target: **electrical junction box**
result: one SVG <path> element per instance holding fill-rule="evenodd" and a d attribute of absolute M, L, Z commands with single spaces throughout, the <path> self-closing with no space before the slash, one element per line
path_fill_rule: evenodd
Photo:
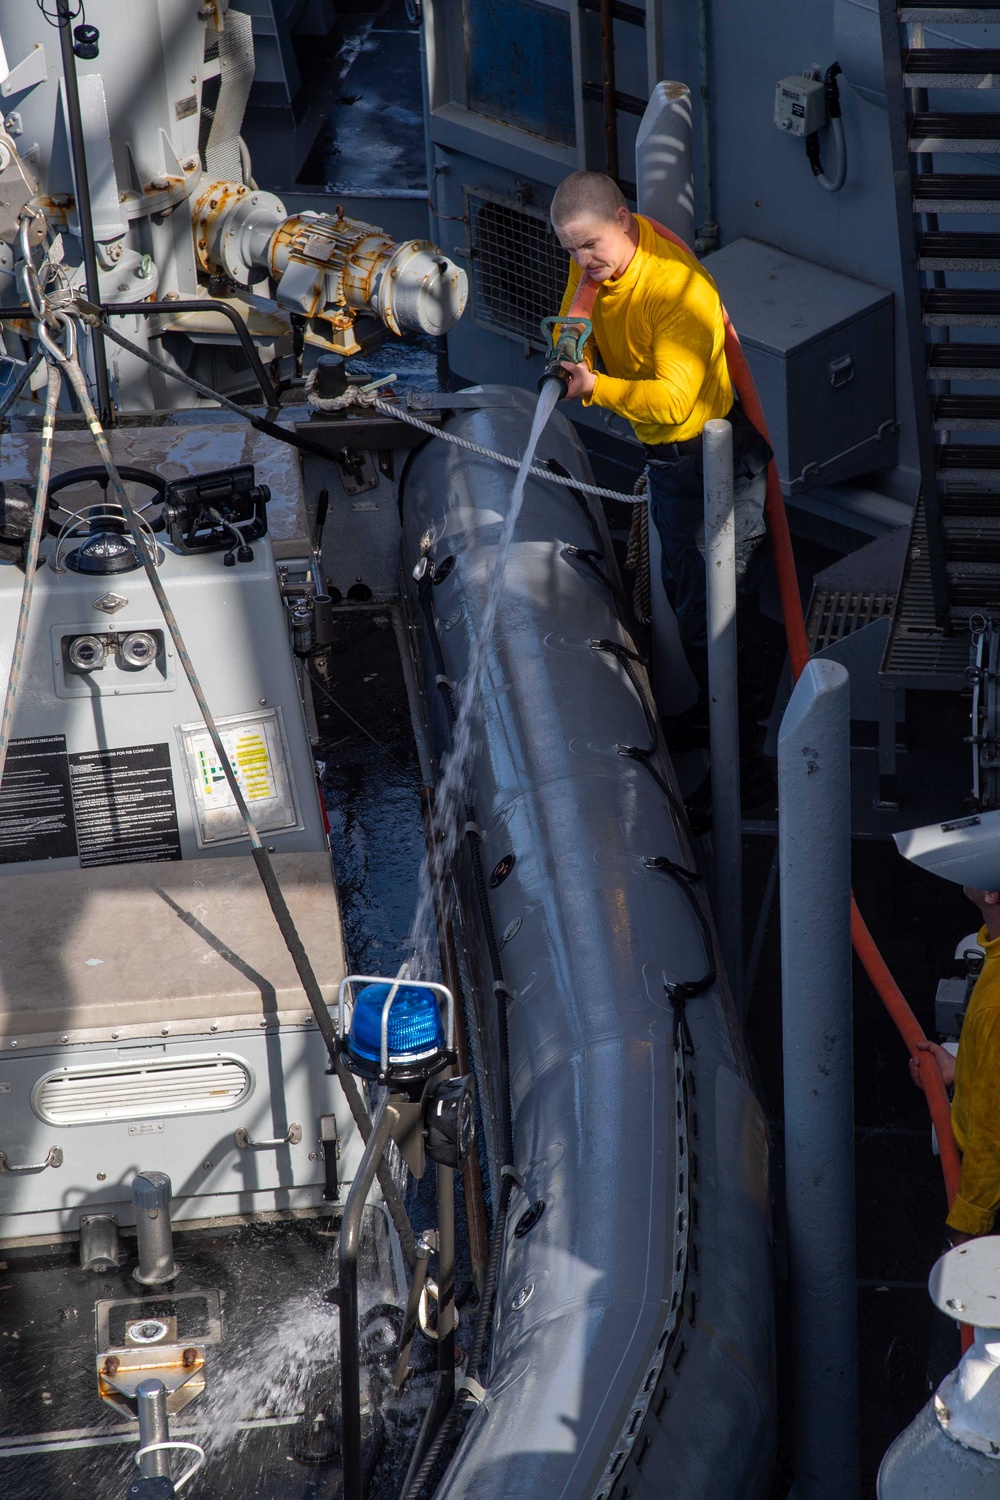
<path fill-rule="evenodd" d="M 822 81 L 799 75 L 794 75 L 781 80 L 776 84 L 774 124 L 777 128 L 795 137 L 803 138 L 822 129 L 827 124 L 827 115 L 824 85 Z"/>
<path fill-rule="evenodd" d="M 894 361 L 893 294 L 749 239 L 742 239 L 705 258 L 702 264 L 714 279 L 740 339 L 766 415 L 783 491 L 787 495 L 894 465 L 898 459 Z"/>
<path fill-rule="evenodd" d="M 949 1037 L 957 1037 L 961 1030 L 970 995 L 970 985 L 966 978 L 945 978 L 938 981 L 935 997 L 935 1026 L 939 1034 Z"/>

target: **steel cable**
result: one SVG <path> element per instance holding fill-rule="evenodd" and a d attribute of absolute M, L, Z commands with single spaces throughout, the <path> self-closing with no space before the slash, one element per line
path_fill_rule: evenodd
<path fill-rule="evenodd" d="M 45 529 L 47 510 L 47 497 L 55 433 L 55 416 L 62 385 L 62 378 L 58 361 L 50 357 L 48 362 L 46 395 L 34 505 L 24 560 L 24 579 L 0 723 L 0 787 L 2 783 L 11 737 L 14 706 L 22 668 L 27 635 L 27 628 L 42 537 Z M 39 358 L 44 357 L 45 352 L 40 345 Z"/>

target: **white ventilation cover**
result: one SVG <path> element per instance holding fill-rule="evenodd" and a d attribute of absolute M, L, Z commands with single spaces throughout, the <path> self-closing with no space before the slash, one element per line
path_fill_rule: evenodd
<path fill-rule="evenodd" d="M 43 1120 L 54 1125 L 72 1125 L 105 1120 L 129 1120 L 225 1110 L 244 1100 L 254 1088 L 250 1067 L 239 1057 L 223 1054 L 60 1068 L 41 1077 L 32 1092 L 32 1107 Z"/>

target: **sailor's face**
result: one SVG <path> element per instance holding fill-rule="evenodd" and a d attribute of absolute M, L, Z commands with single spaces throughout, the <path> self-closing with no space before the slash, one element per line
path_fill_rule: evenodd
<path fill-rule="evenodd" d="M 602 282 L 619 274 L 631 257 L 634 248 L 628 234 L 629 215 L 627 209 L 620 209 L 618 219 L 609 221 L 587 216 L 572 220 L 563 225 L 553 225 L 554 231 L 562 247 L 569 253 L 584 275 L 597 282 Z"/>

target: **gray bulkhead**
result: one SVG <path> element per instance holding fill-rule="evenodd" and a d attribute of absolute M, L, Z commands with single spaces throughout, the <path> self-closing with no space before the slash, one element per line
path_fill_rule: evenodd
<path fill-rule="evenodd" d="M 616 748 L 649 742 L 641 706 L 618 661 L 588 643 L 602 638 L 632 647 L 606 583 L 565 548 L 602 549 L 604 569 L 616 577 L 610 541 L 596 505 L 588 514 L 567 490 L 530 480 L 515 533 L 483 693 L 483 732 L 471 782 L 486 872 L 513 853 L 514 869 L 489 895 L 507 984 L 515 1167 L 525 1180 L 512 1199 L 486 1392 L 439 1493 L 604 1497 L 627 1464 L 630 1493 L 742 1500 L 763 1493 L 773 1456 L 773 1334 L 766 1122 L 751 1090 L 732 1002 L 722 981 L 686 1004 L 687 1036 L 663 983 L 703 977 L 707 962 L 697 919 L 677 881 L 644 866 L 644 857 L 661 855 L 690 867 L 692 850 L 649 771 Z M 428 532 L 437 563 L 454 554 L 455 565 L 432 593 L 448 674 L 461 685 L 513 482 L 509 472 L 439 442 L 416 452 L 401 483 L 404 578 Z M 520 394 L 510 406 L 452 416 L 447 428 L 490 448 L 517 454 L 527 439 L 532 401 Z M 496 1027 L 492 978 L 466 872 L 466 937 L 478 971 L 488 1119 L 496 1114 Z M 557 413 L 542 436 L 539 453 L 589 480 L 589 463 L 570 424 Z M 520 1239 L 512 1232 L 524 1210 L 538 1198 L 547 1206 L 538 1224 Z M 447 721 L 428 686 L 437 755 L 448 749 Z M 501 1165 L 489 1130 L 494 1194 Z"/>

